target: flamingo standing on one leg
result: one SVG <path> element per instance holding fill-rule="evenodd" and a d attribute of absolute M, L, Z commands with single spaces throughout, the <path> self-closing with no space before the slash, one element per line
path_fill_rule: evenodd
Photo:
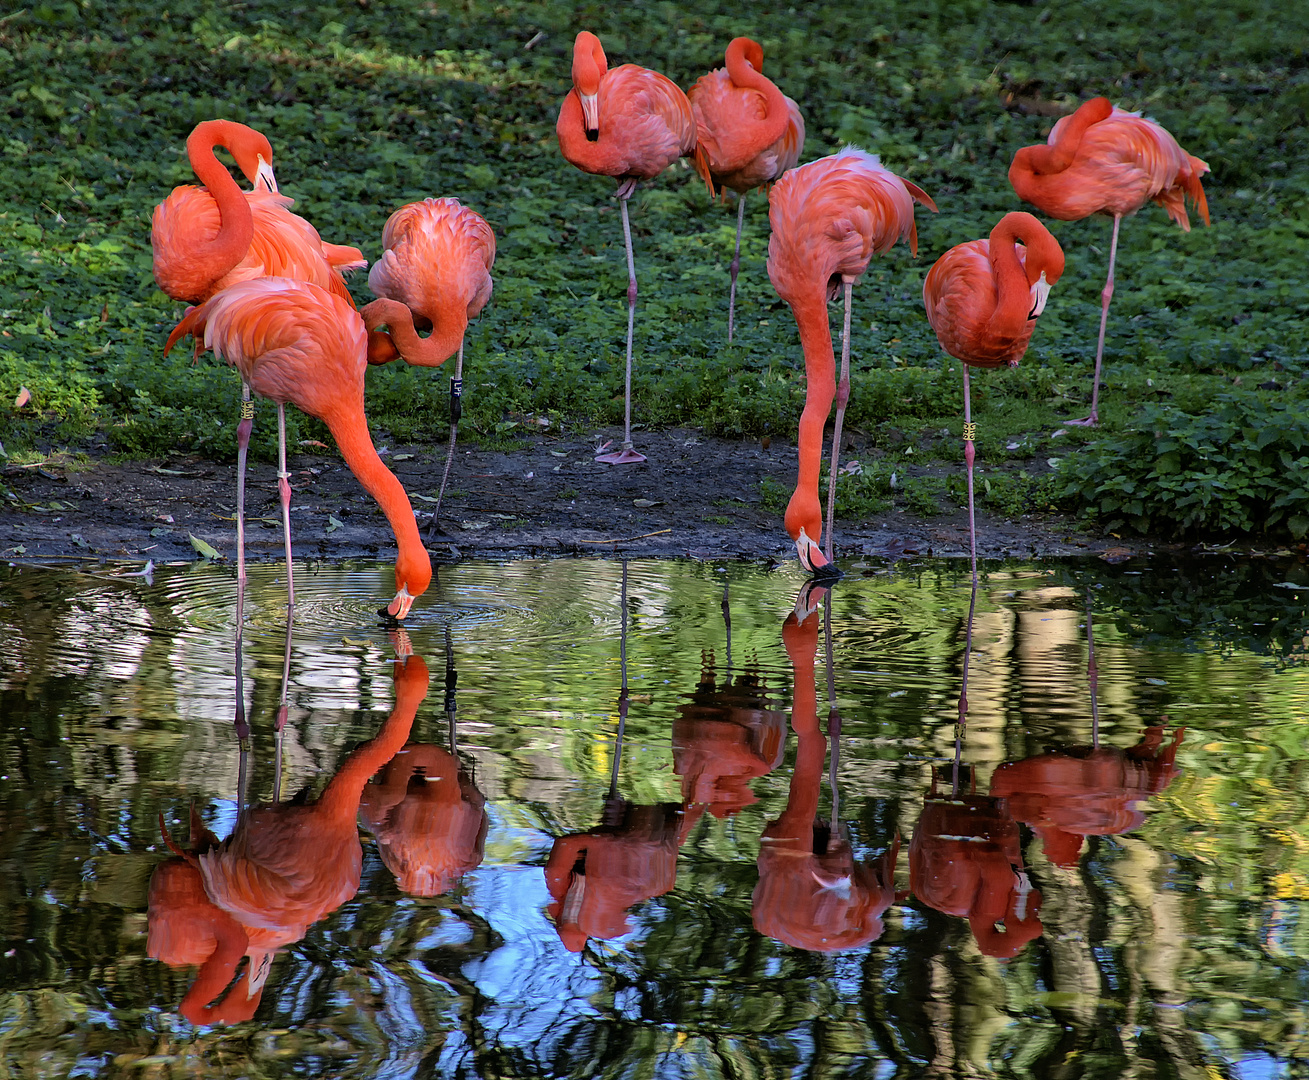
<path fill-rule="evenodd" d="M 973 488 L 974 432 L 970 408 L 969 367 L 1016 366 L 1026 350 L 1038 316 L 1042 313 L 1052 286 L 1059 280 L 1064 268 L 1064 255 L 1057 241 L 1035 217 L 1022 211 L 1006 214 L 986 238 L 954 246 L 933 265 L 924 282 L 923 296 L 928 318 L 943 348 L 963 364 L 965 461 L 967 468 L 973 588 L 977 582 Z"/>
<path fill-rule="evenodd" d="M 268 275 L 316 283 L 354 306 L 341 272 L 367 265 L 359 249 L 324 243 L 311 224 L 288 210 L 293 201 L 278 193 L 271 146 L 266 137 L 246 125 L 224 119 L 199 123 L 187 139 L 187 154 L 194 173 L 204 186 L 179 185 L 154 211 L 151 234 L 154 279 L 171 299 L 199 304 L 233 283 Z M 253 416 L 249 386 L 243 382 L 241 415 L 236 429 L 238 482 L 236 517 L 238 560 L 238 604 L 236 619 L 237 732 L 242 740 L 248 737 L 241 687 L 244 583 L 244 476 Z M 254 190 L 244 193 L 214 153 L 217 146 L 227 147 Z M 279 474 L 279 488 L 289 478 Z"/>
<path fill-rule="evenodd" d="M 1114 269 L 1121 218 L 1134 214 L 1151 199 L 1160 204 L 1185 232 L 1191 230 L 1186 204 L 1192 202 L 1207 226 L 1210 220 L 1201 178 L 1210 168 L 1204 161 L 1186 153 L 1168 131 L 1154 120 L 1116 107 L 1102 96 L 1085 102 L 1071 115 L 1060 119 L 1051 130 L 1047 144 L 1019 148 L 1009 169 L 1009 179 L 1018 196 L 1054 219 L 1079 220 L 1097 212 L 1114 217 L 1108 272 L 1101 298 L 1102 303 L 1090 416 L 1068 423 L 1093 426 L 1098 423 L 1098 396 L 1108 310 L 1114 289 Z"/>
<path fill-rule="evenodd" d="M 817 575 L 834 576 L 831 535 L 837 467 L 843 416 L 849 393 L 849 348 L 852 286 L 865 271 L 872 255 L 887 252 L 897 240 L 906 239 L 914 255 L 918 251 L 913 206 L 915 200 L 936 212 L 936 205 L 922 189 L 884 169 L 876 156 L 852 147 L 787 172 L 770 191 L 769 276 L 779 296 L 790 305 L 798 327 L 805 358 L 807 393 L 798 433 L 799 468 L 797 484 L 785 515 L 786 529 L 795 542 L 802 566 Z M 829 484 L 826 554 L 820 547 L 823 530 L 822 509 L 818 489 L 824 427 L 834 398 L 837 406 Z M 845 317 L 840 385 L 836 383 L 827 302 L 836 296 L 838 281 L 844 285 Z"/>
<path fill-rule="evenodd" d="M 738 218 L 734 255 L 730 268 L 728 343 L 733 339 L 734 309 L 746 195 L 750 190 L 770 183 L 797 164 L 805 138 L 804 122 L 797 103 L 785 95 L 762 73 L 763 49 L 750 38 L 737 37 L 726 47 L 725 66 L 701 77 L 688 91 L 703 154 L 696 159 L 697 168 L 715 194 L 727 187 L 738 193 Z"/>
<path fill-rule="evenodd" d="M 439 531 L 441 502 L 450 471 L 461 410 L 463 347 L 467 324 L 481 312 L 491 297 L 493 282 L 490 274 L 496 254 L 495 233 L 485 219 L 453 198 L 430 198 L 404 206 L 390 216 L 383 230 L 384 253 L 369 272 L 369 286 L 379 298 L 363 308 L 362 315 L 369 330 L 369 362 L 384 363 L 399 356 L 412 365 L 438 366 L 457 352 L 456 368 L 450 386 L 450 431 L 447 458 L 430 531 Z M 421 338 L 417 327 L 431 328 L 430 337 Z M 389 336 L 376 330 L 384 323 L 390 330 Z"/>
<path fill-rule="evenodd" d="M 289 624 L 294 608 L 289 519 L 290 487 L 286 477 L 284 405 L 288 403 L 327 423 L 350 469 L 383 509 L 400 547 L 395 569 L 397 594 L 380 613 L 394 620 L 405 619 L 414 600 L 430 583 L 432 569 L 403 486 L 381 461 L 371 441 L 364 411 L 364 378 L 367 365 L 367 334 L 361 317 L 347 302 L 315 285 L 282 278 L 260 278 L 232 285 L 199 307 L 193 308 L 171 333 L 164 353 L 186 334 L 196 337 L 198 351 L 208 348 L 237 367 L 245 384 L 278 405 L 280 490 L 287 566 Z M 243 602 L 244 581 L 238 577 L 238 606 Z"/>
<path fill-rule="evenodd" d="M 639 462 L 646 458 L 631 447 L 631 378 L 635 305 L 637 290 L 627 202 L 640 179 L 651 179 L 679 158 L 697 153 L 696 122 L 686 95 L 666 76 L 634 64 L 624 64 L 610 71 L 599 38 L 586 30 L 576 36 L 572 69 L 574 86 L 561 105 L 556 131 L 562 155 L 579 169 L 589 173 L 614 177 L 618 182 L 617 195 L 620 202 L 629 277 L 625 391 L 625 432 L 622 450 L 598 456 L 595 460 L 613 464 Z"/>

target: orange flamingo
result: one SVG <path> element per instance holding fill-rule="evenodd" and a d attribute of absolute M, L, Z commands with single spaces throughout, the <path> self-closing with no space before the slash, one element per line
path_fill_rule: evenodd
<path fill-rule="evenodd" d="M 897 900 L 893 874 L 899 849 L 899 838 L 872 864 L 856 862 L 837 821 L 822 821 L 817 809 L 828 745 L 818 723 L 814 669 L 820 620 L 819 607 L 826 590 L 806 590 L 782 626 L 783 643 L 794 672 L 794 699 L 790 723 L 798 738 L 795 765 L 786 808 L 764 831 L 757 863 L 760 878 L 752 896 L 752 920 L 758 932 L 811 952 L 856 948 L 878 939 L 884 930 L 882 915 Z"/>
<path fill-rule="evenodd" d="M 428 668 L 420 657 L 410 656 L 394 663 L 395 708 L 376 736 L 352 752 L 313 804 L 280 804 L 241 810 L 233 835 L 220 843 L 192 810 L 190 850 L 181 850 L 165 832 L 164 839 L 178 857 L 157 866 L 149 885 L 148 954 L 171 966 L 200 964 L 201 971 L 181 1002 L 180 1010 L 193 1024 L 236 1023 L 254 1016 L 276 951 L 303 938 L 309 927 L 350 899 L 358 891 L 363 857 L 355 821 L 367 778 L 396 754 L 406 739 L 429 684 Z M 241 979 L 217 1002 L 210 1004 L 228 985 L 243 956 L 250 959 Z"/>
<path fill-rule="evenodd" d="M 1101 295 L 1102 303 L 1090 416 L 1068 423 L 1093 426 L 1098 423 L 1098 396 L 1108 310 L 1114 289 L 1114 267 L 1121 219 L 1140 210 L 1150 199 L 1160 204 L 1185 232 L 1191 229 L 1185 204 L 1192 202 L 1207 226 L 1210 220 L 1201 178 L 1210 168 L 1204 161 L 1185 152 L 1170 133 L 1154 120 L 1118 108 L 1101 96 L 1083 103 L 1072 115 L 1061 118 L 1049 133 L 1047 144 L 1019 148 L 1009 170 L 1009 180 L 1019 197 L 1053 218 L 1074 221 L 1100 212 L 1114 217 L 1107 280 Z"/>
<path fill-rule="evenodd" d="M 1016 820 L 1029 824 L 1042 839 L 1047 859 L 1061 867 L 1076 866 L 1084 837 L 1123 834 L 1141 825 L 1145 816 L 1137 804 L 1164 790 L 1180 772 L 1174 763 L 1185 729 L 1177 728 L 1169 745 L 1163 745 L 1163 726 L 1148 726 L 1139 744 L 1125 750 L 1114 747 L 1088 746 L 1068 747 L 1000 766 L 992 776 L 991 795 L 1006 798 Z"/>
<path fill-rule="evenodd" d="M 1004 799 L 957 792 L 937 794 L 935 774 L 909 847 L 910 891 L 926 905 L 943 913 L 966 918 L 983 955 L 1010 959 L 1044 931 L 1039 916 L 1042 897 L 1022 867 L 1019 828 Z"/>
<path fill-rule="evenodd" d="M 641 462 L 646 458 L 631 447 L 631 380 L 634 322 L 637 288 L 627 202 L 640 179 L 652 179 L 680 157 L 697 154 L 696 122 L 687 97 L 673 82 L 657 72 L 629 63 L 610 70 L 599 38 L 587 31 L 580 31 L 575 40 L 572 73 L 574 86 L 562 103 L 555 130 L 563 157 L 584 172 L 613 177 L 617 180 L 629 276 L 625 390 L 625 432 L 622 450 L 597 456 L 596 460 L 612 464 Z"/>
<path fill-rule="evenodd" d="M 187 140 L 188 159 L 203 187 L 179 185 L 154 211 L 151 236 L 155 282 L 174 300 L 198 304 L 237 281 L 266 276 L 281 276 L 318 284 L 353 304 L 341 273 L 367 265 L 359 249 L 324 243 L 312 225 L 287 209 L 294 201 L 279 193 L 272 167 L 273 153 L 266 137 L 245 125 L 225 120 L 210 120 L 198 124 Z M 217 145 L 227 148 L 255 189 L 244 193 L 214 152 Z"/>
<path fill-rule="evenodd" d="M 917 240 L 913 209 L 915 200 L 936 212 L 936 206 L 925 191 L 886 170 L 875 156 L 853 146 L 785 173 L 769 195 L 771 232 L 767 270 L 778 295 L 790 305 L 798 327 L 805 359 L 807 393 L 798 433 L 799 468 L 796 488 L 785 513 L 785 527 L 796 545 L 802 567 L 821 576 L 833 576 L 831 533 L 841 430 L 849 389 L 849 349 L 852 287 L 866 269 L 872 255 L 886 253 L 897 240 L 906 240 L 915 255 Z M 822 453 L 823 431 L 834 397 L 837 405 L 829 483 L 826 554 L 820 547 L 823 525 L 818 486 Z M 845 288 L 845 321 L 841 375 L 838 387 L 826 303 L 836 296 L 838 280 Z"/>
<path fill-rule="evenodd" d="M 379 613 L 395 621 L 406 617 L 415 598 L 427 589 L 432 569 L 403 486 L 382 462 L 371 441 L 364 411 L 364 380 L 367 363 L 367 334 L 359 314 L 344 300 L 315 285 L 282 278 L 262 278 L 236 283 L 189 312 L 169 336 L 165 354 L 181 336 L 194 335 L 198 351 L 212 348 L 216 355 L 237 367 L 246 385 L 277 403 L 279 432 L 279 478 L 288 584 L 288 624 L 294 609 L 289 516 L 290 490 L 285 454 L 285 403 L 327 423 L 349 467 L 386 514 L 397 540 L 396 597 Z M 243 475 L 239 474 L 237 518 L 238 568 L 238 658 L 244 586 Z"/>
<path fill-rule="evenodd" d="M 728 343 L 733 340 L 734 307 L 740 259 L 740 248 L 747 192 L 770 183 L 797 164 L 805 138 L 804 122 L 797 103 L 785 95 L 762 74 L 763 54 L 761 46 L 747 37 L 733 38 L 725 52 L 725 66 L 700 77 L 688 92 L 703 153 L 696 158 L 697 169 L 715 194 L 728 187 L 738 194 L 738 216 L 734 256 L 730 266 L 730 278 Z"/>
<path fill-rule="evenodd" d="M 923 297 L 928 319 L 945 351 L 963 362 L 964 434 L 973 581 L 976 587 L 976 555 L 973 484 L 974 426 L 971 420 L 969 367 L 1016 366 L 1026 350 L 1038 316 L 1042 313 L 1051 288 L 1063 274 L 1064 255 L 1057 241 L 1035 217 L 1022 211 L 1006 214 L 986 238 L 951 247 L 933 266 L 924 281 Z"/>
<path fill-rule="evenodd" d="M 369 363 L 385 363 L 400 355 L 407 363 L 435 367 L 457 353 L 456 367 L 450 388 L 450 428 L 447 458 L 431 528 L 438 531 L 441 505 L 452 462 L 461 410 L 464 338 L 468 323 L 482 311 L 491 296 L 493 282 L 490 274 L 496 254 L 495 233 L 485 219 L 453 198 L 430 198 L 401 207 L 388 220 L 383 231 L 384 253 L 369 272 L 369 286 L 378 297 L 361 311 L 369 332 Z M 431 328 L 431 335 L 422 339 L 416 329 Z M 389 335 L 376 329 L 383 324 L 389 328 Z"/>

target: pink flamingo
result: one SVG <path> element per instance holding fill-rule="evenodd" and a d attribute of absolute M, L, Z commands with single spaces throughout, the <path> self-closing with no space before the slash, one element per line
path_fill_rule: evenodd
<path fill-rule="evenodd" d="M 804 120 L 795 101 L 785 95 L 762 74 L 763 48 L 747 37 L 737 37 L 730 42 L 725 52 L 725 66 L 702 76 L 688 91 L 703 154 L 696 157 L 697 168 L 715 194 L 728 187 L 738 194 L 738 216 L 734 256 L 730 266 L 729 322 L 728 343 L 733 339 L 735 294 L 740 261 L 740 247 L 747 192 L 775 180 L 798 162 L 805 138 Z"/>
<path fill-rule="evenodd" d="M 1057 241 L 1035 217 L 1022 211 L 1006 214 L 986 238 L 951 247 L 932 267 L 924 282 L 923 296 L 929 322 L 946 352 L 962 361 L 964 394 L 964 437 L 968 484 L 970 543 L 974 586 L 977 580 L 973 489 L 974 435 L 970 406 L 969 367 L 1016 366 L 1026 350 L 1038 316 L 1042 313 L 1052 286 L 1059 280 L 1064 268 L 1064 255 Z"/>
<path fill-rule="evenodd" d="M 631 447 L 631 380 L 634 320 L 637 288 L 627 203 L 639 180 L 653 178 L 680 157 L 697 154 L 696 123 L 687 97 L 673 82 L 657 72 L 628 63 L 609 71 L 605 53 L 597 36 L 582 30 L 575 39 L 572 73 L 574 86 L 562 103 L 555 129 L 563 157 L 584 172 L 613 177 L 617 180 L 629 276 L 625 390 L 625 432 L 622 450 L 597 456 L 596 460 L 612 464 L 641 462 L 646 458 Z"/>
<path fill-rule="evenodd" d="M 1200 179 L 1210 168 L 1203 160 L 1186 153 L 1168 131 L 1154 120 L 1116 107 L 1102 96 L 1083 103 L 1072 115 L 1059 119 L 1049 134 L 1047 144 L 1019 148 L 1008 173 L 1017 196 L 1058 220 L 1078 220 L 1096 213 L 1111 215 L 1114 220 L 1107 278 L 1101 297 L 1102 303 L 1090 416 L 1067 423 L 1092 426 L 1098 424 L 1098 395 L 1108 310 L 1114 289 L 1114 269 L 1121 218 L 1134 214 L 1151 199 L 1161 205 L 1185 232 L 1191 230 L 1185 203 L 1192 201 L 1207 226 L 1209 222 L 1207 202 Z"/>
<path fill-rule="evenodd" d="M 820 576 L 834 576 L 831 535 L 841 431 L 849 390 L 849 349 L 852 287 L 866 269 L 873 254 L 885 253 L 899 240 L 906 240 L 915 255 L 917 243 L 913 206 L 915 200 L 936 212 L 936 205 L 922 189 L 884 169 L 877 157 L 853 146 L 785 173 L 770 191 L 769 276 L 779 296 L 790 305 L 798 327 L 805 359 L 807 393 L 798 433 L 799 466 L 797 484 L 785 513 L 785 527 L 796 545 L 802 567 Z M 823 530 L 822 508 L 818 490 L 824 428 L 834 397 L 837 405 L 828 496 L 826 553 L 820 546 Z M 837 385 L 827 303 L 836 296 L 838 280 L 844 286 L 845 315 L 841 377 Z"/>
<path fill-rule="evenodd" d="M 401 207 L 388 220 L 383 231 L 384 253 L 369 272 L 369 286 L 378 297 L 361 311 L 369 332 L 369 362 L 384 364 L 398 355 L 411 365 L 438 366 L 457 353 L 456 366 L 450 389 L 450 430 L 446 463 L 432 522 L 432 532 L 438 531 L 441 505 L 453 458 L 461 409 L 464 338 L 468 323 L 482 311 L 492 294 L 491 272 L 496 252 L 495 233 L 482 216 L 451 198 L 430 198 Z M 419 327 L 432 330 L 427 339 L 418 336 Z M 384 324 L 389 328 L 389 335 L 376 329 Z"/>

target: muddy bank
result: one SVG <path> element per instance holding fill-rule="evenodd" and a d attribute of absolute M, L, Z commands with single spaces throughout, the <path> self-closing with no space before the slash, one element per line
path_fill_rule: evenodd
<path fill-rule="evenodd" d="M 785 560 L 796 554 L 782 527 L 780 509 L 760 504 L 760 481 L 771 476 L 788 491 L 795 483 L 795 445 L 774 437 L 769 444 L 704 437 L 689 429 L 640 434 L 637 445 L 650 459 L 638 465 L 608 466 L 592 461 L 597 442 L 622 434 L 608 431 L 597 438 L 538 435 L 511 452 L 459 448 L 442 510 L 443 531 L 428 543 L 435 560 L 560 555 L 676 556 L 703 559 Z M 0 510 L 0 557 L 28 561 L 82 558 L 170 561 L 198 558 L 192 535 L 230 559 L 235 553 L 235 466 L 199 458 L 119 463 L 97 460 L 81 469 L 57 463 L 4 467 L 2 480 L 10 495 Z M 386 520 L 331 447 L 297 446 L 292 458 L 292 533 L 296 557 L 334 560 L 363 557 L 394 558 L 394 541 Z M 837 521 L 837 560 L 858 556 L 967 556 L 969 542 L 966 510 L 929 518 L 895 510 L 864 519 Z M 978 550 L 981 557 L 1040 557 L 1098 553 L 1122 545 L 1059 516 L 1032 516 L 1013 521 L 978 514 Z M 261 560 L 281 558 L 281 526 L 274 465 L 257 461 L 249 469 L 247 487 L 248 557 Z M 444 463 L 445 447 L 386 445 L 384 458 L 409 491 L 422 530 L 427 533 Z"/>

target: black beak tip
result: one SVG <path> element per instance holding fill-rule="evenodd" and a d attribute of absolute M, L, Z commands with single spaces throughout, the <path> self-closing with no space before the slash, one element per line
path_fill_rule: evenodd
<path fill-rule="evenodd" d="M 389 628 L 398 628 L 404 624 L 389 612 L 385 606 L 378 609 L 377 613 L 383 624 Z"/>
<path fill-rule="evenodd" d="M 815 584 L 830 585 L 842 579 L 845 574 L 833 563 L 827 563 L 812 570 L 812 579 Z"/>
<path fill-rule="evenodd" d="M 597 142 L 599 135 L 598 129 L 586 129 L 586 137 L 589 142 Z"/>

